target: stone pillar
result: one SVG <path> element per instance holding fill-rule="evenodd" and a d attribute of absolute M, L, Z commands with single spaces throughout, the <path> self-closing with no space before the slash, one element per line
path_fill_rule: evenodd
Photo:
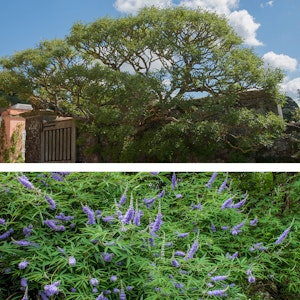
<path fill-rule="evenodd" d="M 56 115 L 52 112 L 44 111 L 32 111 L 32 112 L 21 114 L 26 119 L 25 126 L 26 133 L 25 150 L 25 163 L 41 163 L 41 140 L 42 126 L 43 122 L 51 121 L 56 119 Z"/>

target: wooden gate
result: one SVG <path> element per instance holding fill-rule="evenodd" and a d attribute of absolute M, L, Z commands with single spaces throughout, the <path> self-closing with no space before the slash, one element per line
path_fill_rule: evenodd
<path fill-rule="evenodd" d="M 42 127 L 41 144 L 41 163 L 76 163 L 76 130 L 74 122 L 71 118 L 65 118 L 61 120 L 59 119 L 54 121 L 44 122 Z"/>

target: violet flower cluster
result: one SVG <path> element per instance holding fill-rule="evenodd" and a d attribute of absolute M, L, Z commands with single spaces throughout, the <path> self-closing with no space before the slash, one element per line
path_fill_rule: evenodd
<path fill-rule="evenodd" d="M 29 264 L 29 262 L 25 260 L 23 261 L 18 264 L 18 268 L 21 269 L 25 269 Z"/>
<path fill-rule="evenodd" d="M 190 249 L 185 258 L 187 260 L 193 258 L 193 257 L 198 249 L 199 245 L 199 242 L 197 237 L 196 239 L 192 245 Z"/>
<path fill-rule="evenodd" d="M 252 220 L 250 220 L 250 226 L 256 226 L 257 222 L 258 224 L 258 219 L 256 218 Z"/>
<path fill-rule="evenodd" d="M 33 185 L 25 175 L 21 175 L 23 176 L 18 176 L 18 180 L 25 188 L 30 189 L 34 189 L 34 186 Z"/>
<path fill-rule="evenodd" d="M 232 206 L 232 200 L 234 199 L 230 198 L 228 199 L 222 204 L 221 209 L 225 209 L 233 207 Z"/>
<path fill-rule="evenodd" d="M 49 205 L 51 210 L 54 210 L 56 207 L 56 203 L 50 196 L 46 195 L 44 196 Z"/>
<path fill-rule="evenodd" d="M 252 252 L 256 250 L 258 250 L 262 251 L 267 250 L 267 247 L 263 246 L 263 243 L 261 242 L 254 244 L 253 247 L 249 247 L 249 250 Z"/>
<path fill-rule="evenodd" d="M 177 184 L 177 178 L 175 172 L 173 172 L 171 182 L 171 188 L 174 189 L 176 188 Z"/>
<path fill-rule="evenodd" d="M 74 219 L 74 216 L 67 216 L 63 213 L 61 212 L 60 214 L 55 216 L 55 218 L 59 220 L 68 222 Z"/>
<path fill-rule="evenodd" d="M 218 173 L 216 172 L 214 172 L 208 182 L 205 186 L 210 189 L 212 186 L 216 178 Z"/>
<path fill-rule="evenodd" d="M 236 235 L 240 233 L 241 233 L 241 228 L 244 226 L 245 222 L 241 222 L 241 223 L 237 225 L 232 227 L 231 232 L 232 235 Z"/>
<path fill-rule="evenodd" d="M 28 246 L 39 246 L 37 245 L 39 244 L 35 243 L 25 240 L 20 240 L 16 241 L 17 240 L 13 241 L 13 243 L 19 246 L 27 247 Z"/>
<path fill-rule="evenodd" d="M 122 220 L 122 223 L 125 224 L 129 224 L 132 219 L 133 219 L 134 215 L 134 210 L 133 205 L 130 205 L 127 211 Z"/>
<path fill-rule="evenodd" d="M 44 220 L 44 224 L 48 226 L 50 228 L 56 231 L 65 231 L 65 226 L 61 225 L 58 225 L 56 222 L 56 220 L 49 219 L 51 220 Z"/>
<path fill-rule="evenodd" d="M 47 285 L 44 286 L 44 289 L 46 296 L 50 297 L 51 296 L 59 294 L 59 290 L 60 282 L 58 281 L 55 282 L 51 284 Z"/>
<path fill-rule="evenodd" d="M 221 185 L 218 190 L 218 194 L 220 194 L 224 191 L 227 186 L 227 178 L 226 178 Z"/>
<path fill-rule="evenodd" d="M 104 262 L 108 262 L 112 261 L 113 257 L 113 254 L 112 253 L 108 253 L 104 252 L 103 254 L 102 252 L 102 257 L 104 261 Z"/>
<path fill-rule="evenodd" d="M 274 244 L 277 245 L 282 243 L 285 238 L 286 238 L 290 231 L 291 227 L 290 225 L 285 231 L 284 229 L 284 231 L 277 239 Z"/>
<path fill-rule="evenodd" d="M 23 228 L 23 232 L 25 236 L 25 237 L 29 237 L 31 234 L 33 229 L 33 225 L 32 224 L 28 225 L 28 226 Z"/>
<path fill-rule="evenodd" d="M 0 240 L 4 240 L 8 238 L 14 231 L 12 227 L 11 229 L 7 230 L 7 231 L 0 235 Z"/>
<path fill-rule="evenodd" d="M 124 192 L 119 201 L 120 206 L 121 205 L 124 205 L 126 203 L 127 195 L 126 197 L 126 192 Z"/>
<path fill-rule="evenodd" d="M 249 283 L 254 283 L 256 280 L 252 273 L 251 269 L 248 269 L 247 271 L 248 279 Z"/>
<path fill-rule="evenodd" d="M 95 214 L 93 210 L 87 206 L 82 206 L 82 208 L 83 212 L 87 215 L 88 219 L 88 220 L 87 224 L 91 225 L 96 224 L 95 218 Z"/>
<path fill-rule="evenodd" d="M 74 266 L 76 265 L 76 260 L 74 256 L 70 256 L 68 260 L 69 265 L 73 267 Z"/>

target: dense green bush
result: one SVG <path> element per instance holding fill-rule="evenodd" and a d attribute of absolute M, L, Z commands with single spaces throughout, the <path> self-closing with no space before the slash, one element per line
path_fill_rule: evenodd
<path fill-rule="evenodd" d="M 0 173 L 0 203 L 1 207 L 0 222 L 0 299 L 155 299 L 211 299 L 217 297 L 226 297 L 230 299 L 296 299 L 300 297 L 299 278 L 299 216 L 296 207 L 299 202 L 299 175 L 262 173 L 226 174 L 190 173 L 45 173 Z M 289 190 L 289 206 L 282 210 Z M 267 185 L 268 189 L 260 190 L 260 185 Z"/>

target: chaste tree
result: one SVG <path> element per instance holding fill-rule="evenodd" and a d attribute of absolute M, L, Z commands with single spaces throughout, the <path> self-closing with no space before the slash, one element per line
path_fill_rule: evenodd
<path fill-rule="evenodd" d="M 23 99 L 27 99 L 37 108 L 52 108 L 59 114 L 70 115 L 77 119 L 81 129 L 97 139 L 93 151 L 98 153 L 102 162 L 202 162 L 216 161 L 219 156 L 229 151 L 247 156 L 264 146 L 270 145 L 284 131 L 284 122 L 273 113 L 262 114 L 238 105 L 240 96 L 248 90 L 263 89 L 266 95 L 279 102 L 281 97 L 277 88 L 282 78 L 281 70 L 266 70 L 261 59 L 250 49 L 245 47 L 242 40 L 228 24 L 226 19 L 210 12 L 177 7 L 165 9 L 148 8 L 141 10 L 138 15 L 115 18 L 108 17 L 99 19 L 89 24 L 75 23 L 69 35 L 63 40 L 42 41 L 37 47 L 1 59 L 0 89 L 8 93 L 14 93 Z M 235 160 L 227 155 L 225 161 Z"/>

